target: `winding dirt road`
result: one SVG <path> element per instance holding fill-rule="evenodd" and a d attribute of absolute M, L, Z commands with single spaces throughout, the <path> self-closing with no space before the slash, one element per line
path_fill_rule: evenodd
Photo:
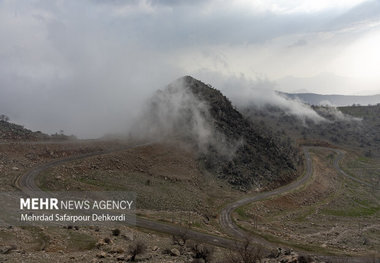
<path fill-rule="evenodd" d="M 340 174 L 349 178 L 354 181 L 367 186 L 372 187 L 372 185 L 366 182 L 354 177 L 349 175 L 340 168 L 339 163 L 344 157 L 344 152 L 338 149 L 333 148 L 313 146 L 314 147 L 308 147 L 304 146 L 303 149 L 306 161 L 306 169 L 305 173 L 302 177 L 291 183 L 282 187 L 273 190 L 268 192 L 264 192 L 253 196 L 244 198 L 237 201 L 233 203 L 228 204 L 222 211 L 220 217 L 220 223 L 223 228 L 232 236 L 239 239 L 247 237 L 252 238 L 249 234 L 237 226 L 234 222 L 232 216 L 233 211 L 240 207 L 244 205 L 278 195 L 280 195 L 298 188 L 306 183 L 312 176 L 313 172 L 312 167 L 312 163 L 309 152 L 309 148 L 314 148 L 327 150 L 335 152 L 337 155 L 333 163 L 334 167 Z M 255 238 L 256 241 L 269 246 L 273 246 L 273 244 L 261 238 Z"/>
<path fill-rule="evenodd" d="M 136 221 L 132 220 L 129 222 L 127 217 L 127 224 L 134 225 L 141 228 L 148 229 L 173 235 L 177 235 L 186 234 L 191 239 L 207 243 L 213 245 L 228 248 L 232 248 L 236 246 L 236 240 L 221 237 L 196 231 L 183 227 L 147 219 L 146 218 L 136 217 Z M 126 150 L 143 146 L 148 144 L 142 144 L 134 146 L 125 147 L 109 150 L 88 153 L 56 160 L 43 164 L 34 168 L 18 177 L 15 182 L 16 187 L 25 193 L 37 192 L 42 192 L 42 190 L 37 186 L 36 181 L 38 175 L 48 169 L 68 162 L 80 160 L 87 158 Z"/>
<path fill-rule="evenodd" d="M 222 211 L 220 217 L 220 223 L 223 228 L 232 236 L 239 239 L 244 238 L 248 236 L 252 238 L 247 232 L 245 232 L 235 224 L 232 218 L 232 214 L 234 210 L 241 206 L 245 205 L 249 203 L 259 201 L 273 196 L 282 194 L 293 190 L 305 184 L 312 176 L 312 164 L 309 152 L 309 147 L 303 147 L 303 151 L 305 156 L 306 162 L 306 169 L 305 174 L 296 180 L 289 184 L 271 191 L 267 192 L 263 192 L 258 194 L 254 196 L 247 197 L 239 200 L 226 206 Z M 255 237 L 256 241 L 269 246 L 273 246 L 274 244 L 269 242 L 264 239 Z"/>
<path fill-rule="evenodd" d="M 155 221 L 139 217 L 136 218 L 136 226 L 139 227 L 173 235 L 186 234 L 188 238 L 217 246 L 234 249 L 239 241 L 248 236 L 254 242 L 262 244 L 268 247 L 277 247 L 277 244 L 271 243 L 264 239 L 259 237 L 255 237 L 245 232 L 236 225 L 231 217 L 234 210 L 241 206 L 249 203 L 258 201 L 294 190 L 304 185 L 311 177 L 313 173 L 312 167 L 312 163 L 309 152 L 310 147 L 304 146 L 303 150 L 306 162 L 306 170 L 304 175 L 292 183 L 268 192 L 263 192 L 256 195 L 244 198 L 228 205 L 222 210 L 219 220 L 222 227 L 231 237 L 231 239 L 204 233 L 175 225 Z M 38 191 L 42 191 L 35 183 L 37 177 L 41 172 L 58 165 L 95 156 L 101 155 L 143 146 L 144 145 L 138 145 L 134 146 L 126 147 L 116 149 L 89 153 L 48 162 L 33 169 L 17 178 L 16 185 L 22 192 Z M 368 185 L 369 184 L 346 174 L 339 166 L 339 162 L 345 154 L 341 151 L 336 149 L 323 147 L 316 148 L 322 148 L 336 152 L 337 156 L 334 161 L 334 166 L 341 174 L 361 183 Z M 358 258 L 349 258 L 353 262 L 365 262 Z"/>

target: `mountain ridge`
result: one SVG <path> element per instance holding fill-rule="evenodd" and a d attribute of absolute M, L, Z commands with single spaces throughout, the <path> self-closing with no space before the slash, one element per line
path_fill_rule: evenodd
<path fill-rule="evenodd" d="M 350 106 L 354 104 L 365 105 L 375 105 L 380 103 L 380 94 L 370 95 L 350 95 L 328 94 L 306 93 L 292 93 L 278 92 L 279 94 L 287 97 L 291 99 L 298 99 L 305 103 L 312 105 L 322 105 L 345 106 Z"/>

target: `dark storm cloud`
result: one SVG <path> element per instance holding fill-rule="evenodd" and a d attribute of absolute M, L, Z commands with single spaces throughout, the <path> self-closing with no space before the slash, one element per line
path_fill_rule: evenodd
<path fill-rule="evenodd" d="M 229 63 L 222 57 L 215 57 L 213 47 L 219 45 L 244 45 L 252 43 L 265 43 L 282 36 L 310 34 L 314 32 L 330 31 L 347 27 L 354 23 L 367 20 L 376 21 L 379 1 L 369 2 L 346 12 L 330 10 L 311 13 L 293 12 L 294 13 L 254 10 L 240 6 L 232 6 L 229 1 L 172 1 L 168 0 L 134 1 L 109 0 L 79 1 L 32 1 L 22 0 L 18 1 L 2 0 L 0 4 L 0 114 L 7 114 L 15 121 L 35 130 L 40 130 L 51 133 L 61 129 L 85 137 L 99 136 L 107 132 L 119 131 L 126 129 L 147 96 L 179 76 L 189 74 L 184 66 L 177 63 L 180 57 L 186 56 L 186 52 L 202 51 L 206 59 L 221 60 L 226 69 Z"/>
<path fill-rule="evenodd" d="M 371 22 L 380 22 L 380 0 L 373 0 L 372 1 L 368 1 L 358 5 L 349 10 L 345 13 L 333 20 L 329 25 L 332 29 L 339 29 L 356 25 L 360 24 L 364 22 L 370 23 Z"/>
<path fill-rule="evenodd" d="M 203 0 L 190 0 L 192 1 L 186 0 L 149 0 L 144 2 L 148 3 L 146 4 L 155 5 L 171 6 L 186 5 L 197 5 L 206 3 L 209 1 Z M 123 0 L 94 0 L 95 3 L 102 4 L 109 4 L 122 6 L 125 5 L 136 5 L 144 1 L 139 0 L 131 0 L 127 1 Z"/>
<path fill-rule="evenodd" d="M 185 0 L 151 0 L 147 2 L 151 3 L 153 5 L 161 5 L 170 6 L 187 5 L 196 5 L 198 6 L 207 3 L 207 1 L 203 0 L 191 0 L 193 1 Z"/>
<path fill-rule="evenodd" d="M 173 11 L 165 11 L 137 17 L 134 15 L 127 15 L 119 18 L 119 20 L 116 24 L 123 25 L 126 23 L 135 25 L 135 27 L 120 28 L 121 31 L 138 39 L 143 43 L 153 48 L 174 48 L 197 45 L 232 44 L 255 43 L 262 43 L 281 36 L 292 34 L 306 33 L 312 31 L 318 31 L 322 27 L 324 23 L 332 18 L 331 14 L 325 14 L 305 15 L 301 14 L 295 15 L 289 15 L 285 14 L 281 15 L 268 12 L 257 14 L 252 14 L 248 11 L 242 10 L 225 10 L 216 8 L 206 14 L 202 14 L 200 7 L 195 5 L 185 6 L 173 6 Z"/>
<path fill-rule="evenodd" d="M 226 2 L 204 1 L 187 1 L 153 0 L 144 2 L 153 9 L 152 13 L 136 17 L 133 13 L 119 17 L 121 24 L 130 23 L 134 25 L 132 33 L 126 27 L 124 33 L 131 34 L 151 47 L 168 48 L 182 47 L 187 45 L 222 44 L 262 43 L 278 37 L 295 34 L 303 34 L 341 30 L 358 23 L 368 22 L 369 19 L 379 21 L 380 7 L 379 1 L 369 1 L 347 10 L 324 10 L 312 13 L 277 13 L 269 10 L 264 12 L 241 8 L 226 8 Z M 117 3 L 118 7 L 125 6 L 139 6 L 141 2 L 132 1 L 126 4 L 122 1 L 109 1 L 109 6 Z M 203 12 L 207 3 L 213 4 L 211 9 Z M 159 6 L 171 7 L 170 10 L 161 10 Z M 143 34 L 134 31 L 139 28 Z"/>

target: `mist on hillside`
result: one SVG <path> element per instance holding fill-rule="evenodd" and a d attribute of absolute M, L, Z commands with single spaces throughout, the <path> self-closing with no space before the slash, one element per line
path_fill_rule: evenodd
<path fill-rule="evenodd" d="M 206 154 L 210 146 L 220 154 L 226 157 L 231 157 L 236 149 L 241 143 L 239 140 L 233 141 L 228 141 L 224 135 L 215 128 L 213 118 L 210 114 L 210 105 L 205 101 L 196 96 L 186 84 L 184 78 L 180 78 L 161 90 L 156 91 L 146 102 L 140 113 L 136 118 L 130 130 L 130 137 L 150 141 L 159 141 L 177 139 L 187 142 L 191 145 L 195 143 L 196 150 Z"/>
<path fill-rule="evenodd" d="M 197 100 L 190 92 L 180 88 L 181 84 L 177 83 L 177 87 L 172 86 L 166 90 L 168 84 L 174 79 L 169 78 L 175 74 L 169 74 L 147 80 L 133 77 L 127 80 L 123 77 L 112 80 L 107 78 L 111 86 L 103 78 L 100 82 L 89 81 L 88 77 L 99 78 L 94 75 L 80 77 L 76 79 L 66 80 L 67 87 L 63 87 L 61 83 L 52 83 L 63 88 L 49 90 L 32 94 L 27 98 L 23 95 L 18 94 L 18 90 L 4 89 L 4 95 L 0 99 L 2 113 L 8 115 L 11 120 L 33 130 L 40 130 L 47 133 L 55 133 L 62 130 L 67 134 L 73 134 L 81 138 L 96 138 L 108 134 L 116 135 L 133 134 L 150 138 L 154 137 L 161 138 L 173 136 L 182 132 L 185 136 L 190 135 L 197 139 L 199 149 L 203 149 L 206 141 L 211 142 L 215 136 L 212 125 L 213 121 L 208 112 L 208 105 L 202 101 Z M 288 115 L 297 117 L 301 122 L 312 121 L 316 123 L 327 122 L 327 120 L 307 105 L 296 99 L 291 99 L 277 93 L 271 83 L 267 81 L 250 81 L 244 78 L 225 78 L 209 74 L 204 76 L 201 80 L 222 91 L 237 109 L 249 107 L 265 110 L 269 107 L 276 107 Z M 330 111 L 335 115 L 337 120 L 350 120 L 336 109 Z M 18 98 L 21 103 L 19 107 L 15 108 L 13 97 Z M 187 117 L 182 117 L 186 111 Z M 33 111 L 27 110 L 33 107 Z M 106 77 L 102 73 L 101 77 Z"/>
<path fill-rule="evenodd" d="M 302 121 L 310 120 L 316 123 L 327 121 L 327 120 L 314 111 L 311 107 L 303 103 L 296 98 L 294 99 L 288 98 L 275 91 L 275 84 L 265 79 L 260 79 L 252 80 L 242 76 L 225 76 L 215 72 L 209 72 L 200 74 L 206 81 L 210 81 L 215 87 L 221 90 L 226 96 L 230 98 L 233 104 L 239 108 L 244 108 L 251 107 L 264 110 L 268 107 L 277 107 L 286 114 L 293 116 L 295 116 Z"/>

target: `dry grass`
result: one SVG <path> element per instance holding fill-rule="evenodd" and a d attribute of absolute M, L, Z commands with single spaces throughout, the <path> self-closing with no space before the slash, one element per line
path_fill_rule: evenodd
<path fill-rule="evenodd" d="M 379 200 L 379 194 L 373 194 L 368 187 L 362 186 L 338 174 L 332 166 L 332 152 L 324 150 L 313 150 L 312 154 L 314 173 L 313 178 L 306 187 L 283 196 L 255 203 L 243 208 L 244 218 L 236 214 L 239 219 L 239 224 L 243 227 L 262 235 L 268 239 L 282 241 L 299 248 L 318 252 L 322 251 L 334 253 L 346 253 L 355 255 L 360 254 L 373 253 L 380 250 Z"/>

